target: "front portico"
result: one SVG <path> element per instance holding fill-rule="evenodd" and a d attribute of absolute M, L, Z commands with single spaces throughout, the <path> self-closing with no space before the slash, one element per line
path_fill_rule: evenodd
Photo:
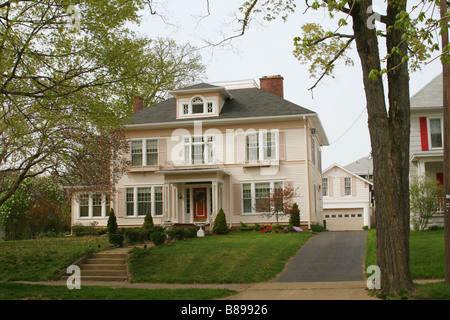
<path fill-rule="evenodd" d="M 213 222 L 218 212 L 223 206 L 224 192 L 229 174 L 221 169 L 211 169 L 185 169 L 163 170 L 155 172 L 164 176 L 164 194 L 162 223 L 169 222 L 176 224 L 192 224 L 196 222 Z"/>

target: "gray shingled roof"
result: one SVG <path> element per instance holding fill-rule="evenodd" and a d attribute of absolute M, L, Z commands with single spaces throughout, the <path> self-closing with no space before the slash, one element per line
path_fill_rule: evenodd
<path fill-rule="evenodd" d="M 257 117 L 277 116 L 286 115 L 295 115 L 314 114 L 316 113 L 275 95 L 255 87 L 256 88 L 247 88 L 228 90 L 232 97 L 231 99 L 227 99 L 218 117 L 201 117 L 201 120 L 206 121 L 209 119 L 227 119 Z M 176 98 L 171 98 L 160 103 L 155 107 L 146 108 L 136 112 L 127 123 L 130 124 L 147 124 L 156 123 L 175 122 L 192 121 L 194 118 L 184 119 L 176 119 Z M 181 90 L 219 87 L 203 83 L 195 85 L 181 89 Z"/>
<path fill-rule="evenodd" d="M 373 173 L 373 161 L 372 157 L 364 157 L 356 161 L 345 166 L 344 167 L 345 169 L 358 175 L 368 175 L 366 174 L 372 175 Z"/>
<path fill-rule="evenodd" d="M 443 102 L 443 78 L 441 74 L 437 76 L 410 98 L 410 104 L 412 109 L 419 108 L 442 108 Z"/>

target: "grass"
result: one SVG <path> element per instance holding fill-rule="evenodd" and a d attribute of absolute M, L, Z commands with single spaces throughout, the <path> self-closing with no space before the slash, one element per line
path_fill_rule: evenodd
<path fill-rule="evenodd" d="M 88 252 L 97 250 L 98 244 L 103 248 L 109 245 L 107 236 L 88 236 L 84 237 L 48 238 L 16 241 L 4 241 L 0 242 L 0 281 L 39 281 L 51 279 L 59 274 L 66 267 Z"/>
<path fill-rule="evenodd" d="M 410 267 L 411 277 L 414 279 L 440 279 L 444 278 L 445 259 L 444 250 L 444 230 L 419 232 L 411 230 L 410 233 Z M 367 247 L 365 263 L 366 270 L 369 265 L 376 265 L 376 229 L 372 229 L 368 231 L 367 242 Z"/>
<path fill-rule="evenodd" d="M 442 279 L 445 277 L 444 230 L 418 232 L 410 230 L 410 271 L 412 280 L 425 279 Z M 450 287 L 441 281 L 432 283 L 422 284 L 416 284 L 416 289 L 413 293 L 394 296 L 384 296 L 385 299 L 406 299 L 429 300 L 450 300 Z M 369 265 L 376 265 L 376 230 L 373 229 L 368 231 L 367 242 L 365 265 L 366 270 Z"/>
<path fill-rule="evenodd" d="M 210 236 L 202 238 L 196 238 L 175 242 L 168 245 L 146 249 L 134 249 L 131 253 L 129 268 L 134 282 L 194 283 L 247 283 L 267 281 L 277 276 L 284 268 L 287 262 L 313 234 L 308 232 L 279 234 L 250 232 L 238 232 L 224 236 Z"/>
<path fill-rule="evenodd" d="M 226 289 L 179 289 L 175 290 L 169 289 L 147 289 L 115 288 L 99 286 L 83 286 L 79 289 L 70 290 L 65 286 L 56 286 L 33 284 L 29 284 L 0 282 L 0 300 L 207 300 L 221 298 L 238 293 L 234 291 Z"/>

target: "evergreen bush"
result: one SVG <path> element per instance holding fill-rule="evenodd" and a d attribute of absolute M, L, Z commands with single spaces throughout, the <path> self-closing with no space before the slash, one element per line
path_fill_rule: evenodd
<path fill-rule="evenodd" d="M 113 245 L 117 246 L 122 247 L 124 243 L 124 235 L 119 233 L 111 233 L 107 236 L 109 237 L 109 242 Z"/>
<path fill-rule="evenodd" d="M 294 203 L 291 210 L 290 215 L 289 225 L 300 227 L 300 211 L 298 207 L 297 203 Z"/>
<path fill-rule="evenodd" d="M 215 234 L 226 234 L 230 232 L 230 228 L 228 228 L 226 220 L 226 217 L 224 212 L 223 209 L 220 209 L 218 214 L 217 215 L 215 220 L 214 225 L 212 232 Z"/>
<path fill-rule="evenodd" d="M 109 234 L 113 234 L 117 233 L 118 227 L 116 220 L 116 215 L 115 217 L 114 209 L 111 208 L 107 224 L 107 230 Z"/>
<path fill-rule="evenodd" d="M 144 229 L 149 230 L 153 227 L 154 227 L 154 225 L 151 213 L 149 212 L 148 212 L 145 217 L 144 221 L 143 226 Z"/>

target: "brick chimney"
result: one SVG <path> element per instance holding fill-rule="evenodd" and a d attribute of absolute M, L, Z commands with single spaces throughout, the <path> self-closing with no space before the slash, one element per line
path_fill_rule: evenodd
<path fill-rule="evenodd" d="M 136 97 L 133 99 L 134 111 L 135 112 L 136 112 L 143 109 L 144 106 L 142 98 L 138 97 Z"/>
<path fill-rule="evenodd" d="M 274 75 L 270 76 L 265 76 L 259 79 L 260 81 L 260 88 L 268 92 L 278 96 L 282 98 L 284 97 L 283 82 L 283 77 L 279 75 Z"/>

